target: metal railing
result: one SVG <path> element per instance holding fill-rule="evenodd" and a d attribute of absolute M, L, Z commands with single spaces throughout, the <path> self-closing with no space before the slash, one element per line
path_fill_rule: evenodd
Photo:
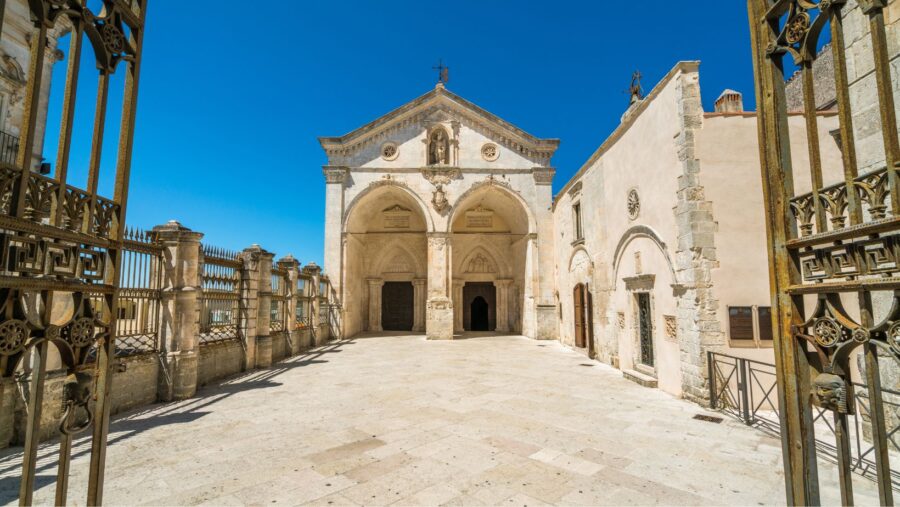
<path fill-rule="evenodd" d="M 708 351 L 709 392 L 711 408 L 735 417 L 747 425 L 758 428 L 779 436 L 781 428 L 776 378 L 776 368 L 774 364 Z M 851 469 L 862 476 L 874 479 L 876 474 L 875 451 L 871 436 L 871 418 L 869 394 L 866 384 L 853 383 L 853 414 L 849 416 Z M 830 410 L 814 406 L 813 415 L 818 456 L 837 463 L 838 451 L 835 442 L 835 429 Z M 883 407 L 888 422 L 887 435 L 891 454 L 900 453 L 900 392 L 882 387 Z M 891 469 L 891 479 L 894 489 L 900 490 L 900 470 Z"/>
<path fill-rule="evenodd" d="M 218 248 L 202 245 L 203 260 L 201 275 L 201 284 L 202 290 L 200 320 L 200 344 L 205 345 L 241 339 L 241 269 L 242 263 L 237 253 Z"/>
<path fill-rule="evenodd" d="M 289 296 L 288 290 L 290 282 L 287 271 L 280 269 L 273 269 L 271 276 L 271 284 L 272 290 L 270 314 L 270 334 L 273 335 L 287 331 L 287 312 Z"/>
<path fill-rule="evenodd" d="M 119 275 L 120 291 L 117 306 L 115 354 L 118 358 L 159 352 L 160 299 L 160 290 L 162 279 L 162 271 L 161 260 L 162 250 L 151 233 L 135 228 L 126 229 L 123 243 L 124 247 Z M 91 306 L 97 318 L 105 322 L 108 311 L 104 297 L 100 294 L 92 294 L 91 299 Z M 94 346 L 89 353 L 89 360 L 95 359 L 96 351 Z"/>

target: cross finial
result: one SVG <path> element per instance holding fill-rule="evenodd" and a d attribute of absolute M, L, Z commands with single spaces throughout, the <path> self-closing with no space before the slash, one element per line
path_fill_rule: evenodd
<path fill-rule="evenodd" d="M 445 84 L 449 81 L 449 67 L 443 65 L 442 60 L 443 59 L 439 59 L 439 64 L 431 68 L 438 71 L 438 83 Z"/>

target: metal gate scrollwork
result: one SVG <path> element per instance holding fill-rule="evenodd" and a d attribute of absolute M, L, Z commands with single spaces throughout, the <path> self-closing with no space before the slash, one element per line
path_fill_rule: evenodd
<path fill-rule="evenodd" d="M 900 189 L 897 172 L 900 155 L 884 16 L 887 0 L 858 0 L 862 16 L 868 24 L 877 97 L 872 99 L 880 114 L 885 160 L 881 166 L 859 172 L 844 30 L 846 0 L 748 0 L 758 108 L 759 139 L 773 299 L 773 319 L 787 499 L 791 505 L 815 505 L 820 503 L 814 411 L 830 413 L 833 425 L 842 504 L 853 505 L 852 462 L 848 418 L 858 410 L 868 410 L 880 504 L 893 505 L 893 484 L 888 450 L 895 430 L 888 431 L 881 382 L 882 369 L 900 364 Z M 839 161 L 823 159 L 820 143 L 821 111 L 817 111 L 813 64 L 829 36 L 832 50 L 841 154 Z M 802 130 L 789 128 L 785 86 L 791 73 L 785 66 L 795 66 L 802 91 L 805 139 L 791 139 L 791 134 L 804 136 Z M 791 145 L 806 142 L 809 175 L 798 173 L 792 162 Z M 857 407 L 852 367 L 862 353 L 859 388 L 868 391 L 868 407 Z M 823 174 L 823 161 L 841 166 L 842 172 Z M 893 301 L 881 317 L 875 299 Z M 812 190 L 795 194 L 795 185 Z"/>
<path fill-rule="evenodd" d="M 32 505 L 42 408 L 47 381 L 48 356 L 58 357 L 66 375 L 63 385 L 55 504 L 66 505 L 73 435 L 92 430 L 86 504 L 101 504 L 110 407 L 110 381 L 115 358 L 117 303 L 142 46 L 146 0 L 102 0 L 102 11 L 92 13 L 85 0 L 27 0 L 33 26 L 20 141 L 15 164 L 0 162 L 0 376 L 28 383 L 26 428 L 19 496 L 20 505 Z M 41 88 L 49 79 L 42 64 L 48 54 L 48 33 L 62 21 L 71 31 L 55 174 L 47 177 L 35 171 L 32 159 L 39 134 Z M 99 79 L 86 189 L 80 189 L 66 183 L 83 41 L 87 39 L 94 56 Z M 115 72 L 125 72 L 123 101 L 112 199 L 99 195 L 100 165 L 110 77 Z M 0 0 L 0 14 L 7 2 Z"/>

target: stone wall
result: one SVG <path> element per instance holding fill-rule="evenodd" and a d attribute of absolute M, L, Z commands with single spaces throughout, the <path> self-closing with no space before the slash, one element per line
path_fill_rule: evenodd
<path fill-rule="evenodd" d="M 235 340 L 201 346 L 200 351 L 200 358 L 198 372 L 197 385 L 202 386 L 237 374 L 243 371 L 244 351 L 240 343 Z"/>

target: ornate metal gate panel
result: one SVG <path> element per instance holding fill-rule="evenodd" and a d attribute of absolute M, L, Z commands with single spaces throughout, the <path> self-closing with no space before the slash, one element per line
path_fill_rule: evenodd
<path fill-rule="evenodd" d="M 86 503 L 93 505 L 101 503 L 110 406 L 110 378 L 115 359 L 115 336 L 120 265 L 122 261 L 125 217 L 134 129 L 146 0 L 102 0 L 103 11 L 91 13 L 84 0 L 27 0 L 34 25 L 20 144 L 15 164 L 0 163 L 0 375 L 28 381 L 27 419 L 19 502 L 24 506 L 32 503 L 42 407 L 50 347 L 57 349 L 67 376 L 62 394 L 65 411 L 59 426 L 61 434 L 56 487 L 56 505 L 66 504 L 72 438 L 75 434 L 92 428 L 91 454 Z M 65 18 L 72 26 L 56 171 L 52 179 L 32 171 L 32 158 L 38 137 L 41 86 L 47 79 L 39 62 L 46 61 L 48 32 Z M 79 189 L 66 183 L 82 46 L 84 37 L 95 55 L 99 78 L 87 189 Z M 117 71 L 126 73 L 113 198 L 97 195 L 110 75 Z"/>
<path fill-rule="evenodd" d="M 653 336 L 652 332 L 653 322 L 651 311 L 650 298 L 650 294 L 641 292 L 636 294 L 638 311 L 638 327 L 640 347 L 640 360 L 641 364 L 652 367 L 655 366 L 655 358 L 653 346 Z"/>
<path fill-rule="evenodd" d="M 880 503 L 890 505 L 893 501 L 885 416 L 881 386 L 879 357 L 889 362 L 900 357 L 900 244 L 900 190 L 897 172 L 900 154 L 884 21 L 885 0 L 858 0 L 869 26 L 877 96 L 886 162 L 881 168 L 859 174 L 845 52 L 843 8 L 847 0 L 748 0 L 759 111 L 759 139 L 766 212 L 774 313 L 773 320 L 787 498 L 794 505 L 819 504 L 813 409 L 831 414 L 843 504 L 853 504 L 848 418 L 857 408 L 853 401 L 852 360 L 863 353 L 862 379 L 869 393 L 869 410 Z M 836 183 L 826 186 L 819 140 L 820 129 L 812 68 L 822 41 L 831 35 L 843 173 L 835 176 Z M 803 92 L 809 176 L 795 178 L 785 93 L 786 65 L 797 65 Z M 872 297 L 893 298 L 893 307 L 883 316 L 878 316 Z M 796 196 L 794 189 L 800 181 L 812 191 Z"/>

